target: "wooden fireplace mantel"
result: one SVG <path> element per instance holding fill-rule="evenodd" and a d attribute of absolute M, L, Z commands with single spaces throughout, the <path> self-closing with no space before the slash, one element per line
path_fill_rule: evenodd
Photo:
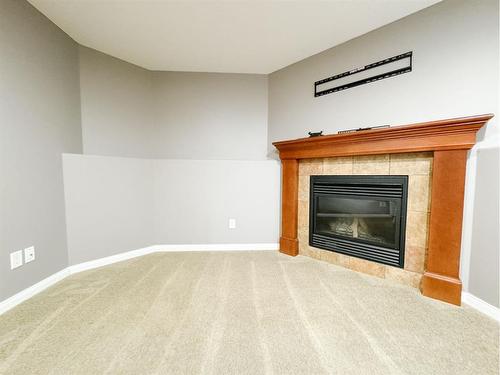
<path fill-rule="evenodd" d="M 472 148 L 476 141 L 476 133 L 494 115 L 487 114 L 477 116 L 449 119 L 349 133 L 275 142 L 272 144 L 278 149 L 282 165 L 282 227 L 280 241 L 280 252 L 296 257 L 298 253 L 297 224 L 298 218 L 298 160 L 308 158 L 320 158 L 344 156 L 405 153 L 429 151 L 434 152 L 428 252 L 425 271 L 422 279 L 421 290 L 424 295 L 455 304 L 461 305 L 461 282 L 459 278 L 460 253 L 467 151 Z"/>

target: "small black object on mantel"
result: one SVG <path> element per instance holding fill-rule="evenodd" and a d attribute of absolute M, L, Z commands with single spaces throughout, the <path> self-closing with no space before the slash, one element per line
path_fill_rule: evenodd
<path fill-rule="evenodd" d="M 318 131 L 320 132 L 308 132 L 309 136 L 309 137 L 313 137 L 322 136 L 323 131 Z"/>
<path fill-rule="evenodd" d="M 377 129 L 382 128 L 388 128 L 391 126 L 389 125 L 383 125 L 379 126 L 376 126 L 363 128 L 359 128 L 346 130 L 342 130 L 337 132 L 337 134 L 342 134 L 355 132 L 362 131 Z"/>

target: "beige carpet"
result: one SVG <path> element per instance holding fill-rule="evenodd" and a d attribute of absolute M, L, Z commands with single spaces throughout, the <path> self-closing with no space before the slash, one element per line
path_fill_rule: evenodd
<path fill-rule="evenodd" d="M 497 323 L 469 308 L 460 308 L 422 297 L 418 291 L 318 261 L 302 257 L 292 258 L 273 252 L 184 252 L 154 254 L 72 276 L 0 317 L 0 374 L 358 374 L 499 374 L 499 327 Z"/>

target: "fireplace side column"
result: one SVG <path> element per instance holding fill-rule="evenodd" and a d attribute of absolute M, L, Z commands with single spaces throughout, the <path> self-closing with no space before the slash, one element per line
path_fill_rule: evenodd
<path fill-rule="evenodd" d="M 434 154 L 429 238 L 429 242 L 426 269 L 423 276 L 421 287 L 423 295 L 445 301 L 460 306 L 462 285 L 459 276 L 464 196 L 466 162 L 467 156 L 467 150 L 452 150 L 450 151 L 435 151 Z"/>
<path fill-rule="evenodd" d="M 282 184 L 281 207 L 281 227 L 280 248 L 280 252 L 292 256 L 298 255 L 298 240 L 297 236 L 298 216 L 298 159 L 284 159 L 282 162 Z"/>

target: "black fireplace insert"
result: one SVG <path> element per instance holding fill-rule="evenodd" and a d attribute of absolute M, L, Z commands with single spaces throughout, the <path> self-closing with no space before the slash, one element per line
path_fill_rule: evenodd
<path fill-rule="evenodd" d="M 404 267 L 405 231 L 407 202 L 408 176 L 310 176 L 310 219 L 309 242 L 311 246 L 402 268 Z"/>

